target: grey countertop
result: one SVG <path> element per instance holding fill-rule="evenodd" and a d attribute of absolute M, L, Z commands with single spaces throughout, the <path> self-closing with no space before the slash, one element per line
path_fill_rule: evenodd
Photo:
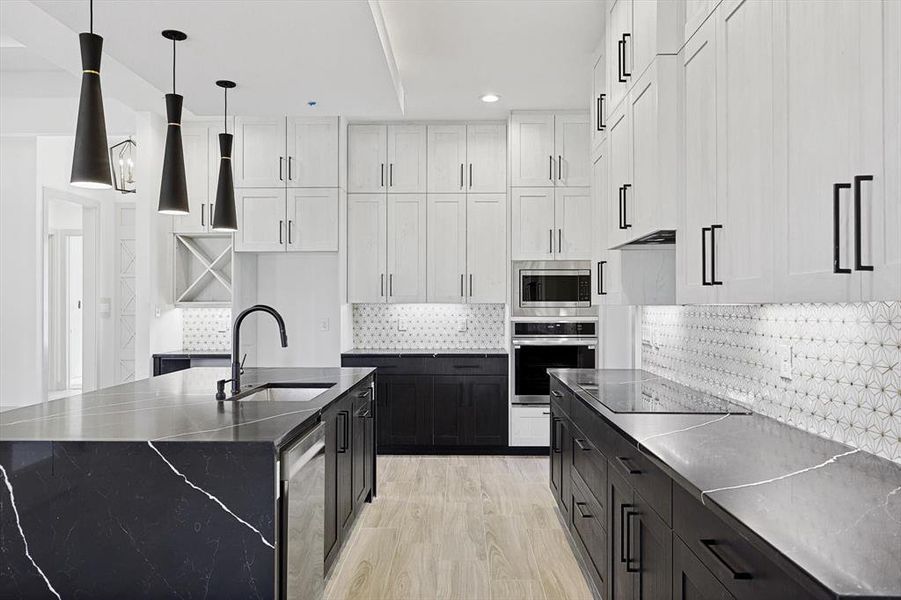
<path fill-rule="evenodd" d="M 375 349 L 355 348 L 344 352 L 343 351 L 342 356 L 400 356 L 404 355 L 431 356 L 456 356 L 463 355 L 472 356 L 495 355 L 507 355 L 507 350 L 502 348 L 447 349 Z"/>
<path fill-rule="evenodd" d="M 152 354 L 154 358 L 159 357 L 170 357 L 174 358 L 187 357 L 221 357 L 230 358 L 231 354 L 230 350 L 208 350 L 204 351 L 190 350 L 174 350 Z"/>
<path fill-rule="evenodd" d="M 643 380 L 663 379 L 645 371 L 558 369 L 549 372 L 574 392 L 580 399 L 637 445 L 638 449 L 657 463 L 681 486 L 740 529 L 753 531 L 752 541 L 765 550 L 774 550 L 840 597 L 901 597 L 901 465 L 756 414 L 644 414 L 614 413 L 581 388 L 580 384 L 601 384 L 603 394 L 610 396 L 640 394 Z"/>
<path fill-rule="evenodd" d="M 0 441 L 37 440 L 68 441 L 136 441 L 271 442 L 278 445 L 291 438 L 317 420 L 322 410 L 373 372 L 371 368 L 246 368 L 242 379 L 242 388 L 264 387 L 269 384 L 334 384 L 312 400 L 304 402 L 258 402 L 227 401 L 220 403 L 215 400 L 216 380 L 230 378 L 228 368 L 209 368 L 190 369 L 4 412 L 0 417 Z"/>

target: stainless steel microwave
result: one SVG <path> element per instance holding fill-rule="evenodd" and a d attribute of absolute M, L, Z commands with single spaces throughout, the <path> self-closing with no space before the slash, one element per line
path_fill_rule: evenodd
<path fill-rule="evenodd" d="M 591 314 L 591 270 L 589 261 L 514 261 L 513 266 L 514 305 L 513 310 L 514 316 L 582 316 Z"/>

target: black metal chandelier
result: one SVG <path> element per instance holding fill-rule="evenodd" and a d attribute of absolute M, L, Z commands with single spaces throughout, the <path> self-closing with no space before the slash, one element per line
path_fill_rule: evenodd
<path fill-rule="evenodd" d="M 90 31 L 80 33 L 79 37 L 82 66 L 82 76 L 70 183 L 74 186 L 84 188 L 103 189 L 112 187 L 103 101 L 100 78 L 100 68 L 102 53 L 103 38 L 93 33 L 93 0 L 90 1 Z"/>
<path fill-rule="evenodd" d="M 235 82 L 227 80 L 217 80 L 216 85 L 224 89 L 224 132 L 219 134 L 220 158 L 220 164 L 214 214 L 212 220 L 212 229 L 219 231 L 234 231 L 238 230 L 235 201 L 233 175 L 231 160 L 233 136 L 227 132 L 227 90 L 236 87 Z"/>
<path fill-rule="evenodd" d="M 113 185 L 114 189 L 124 194 L 136 193 L 136 184 L 134 176 L 135 170 L 135 164 L 136 144 L 130 137 L 121 142 L 110 147 L 110 159 L 112 167 Z"/>
<path fill-rule="evenodd" d="M 180 215 L 189 213 L 189 208 L 181 128 L 181 120 L 183 101 L 183 97 L 175 92 L 176 42 L 185 40 L 187 36 L 182 32 L 175 30 L 164 30 L 161 36 L 172 41 L 173 55 L 173 93 L 165 95 L 168 122 L 158 209 L 159 214 Z"/>

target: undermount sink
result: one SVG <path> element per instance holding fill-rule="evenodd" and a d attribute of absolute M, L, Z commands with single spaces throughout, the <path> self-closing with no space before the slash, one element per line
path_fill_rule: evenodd
<path fill-rule="evenodd" d="M 292 386 L 272 386 L 261 389 L 245 397 L 238 398 L 238 402 L 305 402 L 313 400 L 320 395 L 327 389 L 331 388 L 336 383 L 315 383 L 306 385 Z"/>

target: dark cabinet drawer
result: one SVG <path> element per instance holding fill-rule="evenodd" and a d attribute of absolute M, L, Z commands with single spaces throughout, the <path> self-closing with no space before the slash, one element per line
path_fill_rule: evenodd
<path fill-rule="evenodd" d="M 589 568 L 589 574 L 593 580 L 597 589 L 606 592 L 607 582 L 608 546 L 607 547 L 606 512 L 598 502 L 596 496 L 586 491 L 578 480 L 573 480 L 571 491 L 571 531 L 586 564 Z"/>
<path fill-rule="evenodd" d="M 365 367 L 378 368 L 377 375 L 410 375 L 425 374 L 429 371 L 426 367 L 427 357 L 421 357 L 375 356 L 363 355 L 355 356 L 343 356 L 341 361 L 343 367 Z"/>
<path fill-rule="evenodd" d="M 603 510 L 606 505 L 607 473 L 607 461 L 594 444 L 578 427 L 574 426 L 572 430 L 573 443 L 571 472 L 574 477 L 578 477 L 585 486 L 588 492 L 593 495 Z"/>
<path fill-rule="evenodd" d="M 550 386 L 550 403 L 561 412 L 568 415 L 570 411 L 570 407 L 572 400 L 572 393 L 559 382 L 552 378 Z"/>
<path fill-rule="evenodd" d="M 508 372 L 508 360 L 506 356 L 440 356 L 438 357 L 426 357 L 424 361 L 429 372 L 438 375 L 455 375 L 459 376 L 472 375 L 501 375 L 506 376 Z"/>
<path fill-rule="evenodd" d="M 614 469 L 623 474 L 629 483 L 647 502 L 649 506 L 661 516 L 666 524 L 670 525 L 672 521 L 672 479 L 665 473 L 623 436 L 607 425 L 608 435 L 613 436 L 614 444 L 613 453 L 609 458 L 610 468 Z"/>
<path fill-rule="evenodd" d="M 617 438 L 622 437 L 609 424 L 581 399 L 573 394 L 570 411 L 571 417 L 574 422 L 591 440 L 598 450 L 608 458 L 612 457 L 615 451 Z"/>
<path fill-rule="evenodd" d="M 678 536 L 673 536 L 673 600 L 733 600 L 733 596 L 729 592 L 691 551 Z"/>
<path fill-rule="evenodd" d="M 690 550 L 728 590 L 737 599 L 798 599 L 826 597 L 814 594 L 800 584 L 801 573 L 790 575 L 781 569 L 725 522 L 679 486 L 675 486 L 673 505 L 673 529 Z"/>

